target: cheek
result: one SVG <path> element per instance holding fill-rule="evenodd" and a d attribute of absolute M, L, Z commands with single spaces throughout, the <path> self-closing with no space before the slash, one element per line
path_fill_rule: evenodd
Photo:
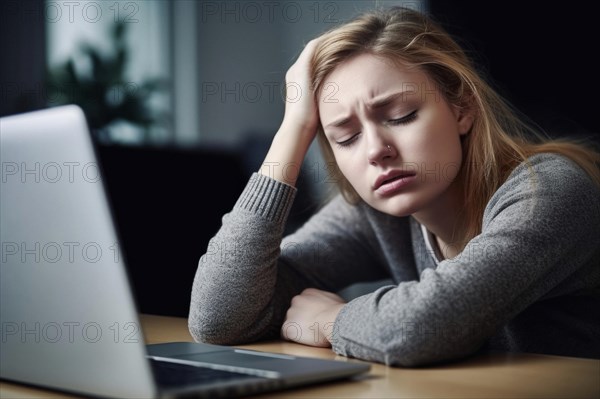
<path fill-rule="evenodd" d="M 347 178 L 353 176 L 352 167 L 353 163 L 351 161 L 349 157 L 339 153 L 339 150 L 333 150 L 336 163 L 338 168 L 340 172 L 346 179 L 351 180 Z"/>
<path fill-rule="evenodd" d="M 452 182 L 456 176 L 462 162 L 462 150 L 458 133 L 454 131 L 455 126 L 450 125 L 445 128 L 439 127 L 436 135 L 432 137 L 426 145 L 428 150 L 424 156 L 424 161 L 426 165 L 427 172 L 435 175 L 438 182 Z"/>
<path fill-rule="evenodd" d="M 334 154 L 336 161 L 337 167 L 344 178 L 359 192 L 360 180 L 364 170 L 364 166 L 360 164 L 357 160 L 353 159 L 351 155 L 339 152 L 341 150 L 334 150 Z"/>
<path fill-rule="evenodd" d="M 420 156 L 423 160 L 446 162 L 460 160 L 461 154 L 460 136 L 458 132 L 458 127 L 455 120 L 448 115 L 441 114 L 445 117 L 432 118 L 424 124 L 419 127 L 417 134 L 411 136 L 414 140 L 407 144 L 407 149 L 412 150 L 413 154 Z"/>

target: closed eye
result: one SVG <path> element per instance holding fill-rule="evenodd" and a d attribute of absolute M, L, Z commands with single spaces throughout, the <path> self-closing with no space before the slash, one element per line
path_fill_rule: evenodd
<path fill-rule="evenodd" d="M 387 123 L 392 126 L 405 125 L 410 123 L 417 119 L 418 110 L 416 110 L 403 117 L 395 119 L 388 120 Z M 350 147 L 360 136 L 362 132 L 358 132 L 347 140 L 336 142 L 337 146 L 342 148 L 346 147 Z"/>
<path fill-rule="evenodd" d="M 357 140 L 361 133 L 359 132 L 357 133 L 348 139 L 340 142 L 336 142 L 336 145 L 339 147 L 348 147 L 354 143 Z"/>
<path fill-rule="evenodd" d="M 393 126 L 402 125 L 410 123 L 416 119 L 417 117 L 417 110 L 416 110 L 401 118 L 388 120 L 388 124 Z"/>

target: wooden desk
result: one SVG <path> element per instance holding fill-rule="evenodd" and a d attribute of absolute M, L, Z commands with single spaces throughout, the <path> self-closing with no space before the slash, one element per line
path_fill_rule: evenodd
<path fill-rule="evenodd" d="M 263 395 L 259 398 L 318 398 L 458 398 L 600 398 L 600 360 L 528 354 L 511 354 L 497 353 L 478 357 L 448 365 L 417 369 L 395 368 L 374 364 L 369 374 L 350 381 L 338 382 Z M 160 316 L 143 315 L 141 319 L 147 342 L 154 343 L 177 341 L 192 341 L 185 319 Z M 327 349 L 309 347 L 286 342 L 274 342 L 240 346 L 250 349 L 330 359 L 348 360 Z M 34 389 L 2 381 L 0 388 L 0 398 L 66 398 L 64 394 Z"/>

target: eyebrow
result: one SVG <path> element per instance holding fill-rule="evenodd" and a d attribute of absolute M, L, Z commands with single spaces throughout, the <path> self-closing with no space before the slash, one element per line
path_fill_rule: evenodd
<path fill-rule="evenodd" d="M 377 98 L 367 104 L 367 108 L 372 109 L 370 110 L 381 108 L 389 104 L 395 100 L 399 97 L 406 95 L 407 91 L 401 91 L 382 96 L 384 97 Z M 340 127 L 348 123 L 351 119 L 349 116 L 348 117 L 344 117 L 325 126 L 325 128 L 330 127 Z"/>
<path fill-rule="evenodd" d="M 371 109 L 377 109 L 387 105 L 395 100 L 399 97 L 401 97 L 405 96 L 407 92 L 405 91 L 399 91 L 401 92 L 392 93 L 379 98 L 377 98 L 367 104 L 367 107 Z"/>
<path fill-rule="evenodd" d="M 345 117 L 337 121 L 335 121 L 325 126 L 325 128 L 330 127 L 340 127 L 348 123 L 351 119 L 350 117 Z"/>

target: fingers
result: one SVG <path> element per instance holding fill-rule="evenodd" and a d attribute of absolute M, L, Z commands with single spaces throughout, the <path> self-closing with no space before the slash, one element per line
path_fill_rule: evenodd
<path fill-rule="evenodd" d="M 306 58 L 312 56 L 315 50 L 318 45 L 322 40 L 321 36 L 320 38 L 313 39 L 306 44 L 304 48 L 304 49 L 300 55 L 300 59 L 302 57 Z"/>
<path fill-rule="evenodd" d="M 322 38 L 317 38 L 312 40 L 307 43 L 296 61 L 288 71 L 288 73 L 297 69 L 303 70 L 307 70 L 309 63 L 318 45 L 322 40 Z"/>
<path fill-rule="evenodd" d="M 311 40 L 303 50 L 298 59 L 288 70 L 286 74 L 286 105 L 284 117 L 285 126 L 299 126 L 301 130 L 309 132 L 307 135 L 312 140 L 316 134 L 318 123 L 318 111 L 311 88 L 310 75 L 310 62 L 315 49 L 319 42 L 318 40 Z M 292 94 L 288 96 L 288 88 Z"/>
<path fill-rule="evenodd" d="M 281 328 L 281 335 L 284 339 L 312 346 L 327 347 L 331 346 L 332 333 L 336 317 L 345 303 L 342 298 L 333 293 L 313 288 L 308 288 L 292 298 L 290 306 L 286 313 L 285 319 Z"/>

